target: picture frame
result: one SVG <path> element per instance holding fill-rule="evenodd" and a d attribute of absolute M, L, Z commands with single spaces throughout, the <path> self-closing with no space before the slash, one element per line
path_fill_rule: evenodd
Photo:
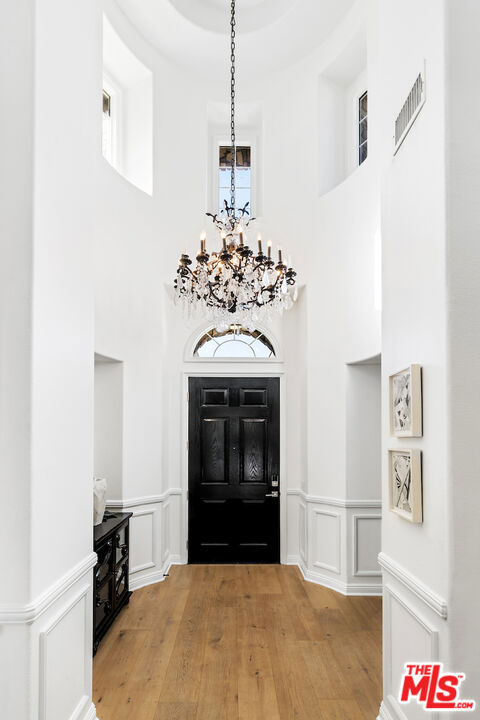
<path fill-rule="evenodd" d="M 419 524 L 423 522 L 422 464 L 422 454 L 419 449 L 400 449 L 389 450 L 389 507 L 391 511 L 410 522 Z"/>
<path fill-rule="evenodd" d="M 421 437 L 423 433 L 422 382 L 422 367 L 417 364 L 413 364 L 389 377 L 389 391 L 390 432 L 392 436 L 401 437 Z"/>

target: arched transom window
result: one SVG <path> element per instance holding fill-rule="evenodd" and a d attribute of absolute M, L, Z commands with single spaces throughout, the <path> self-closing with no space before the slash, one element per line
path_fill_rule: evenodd
<path fill-rule="evenodd" d="M 251 331 L 241 326 L 232 324 L 227 330 L 220 332 L 214 328 L 206 332 L 197 343 L 194 352 L 194 357 L 207 358 L 270 358 L 275 357 L 275 351 L 271 342 L 259 329 Z"/>

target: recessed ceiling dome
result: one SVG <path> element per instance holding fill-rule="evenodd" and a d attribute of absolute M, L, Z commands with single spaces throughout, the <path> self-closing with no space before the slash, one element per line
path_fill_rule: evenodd
<path fill-rule="evenodd" d="M 246 72 L 256 79 L 261 75 L 286 67 L 305 55 L 323 42 L 352 7 L 354 0 L 236 0 L 236 27 L 239 76 L 245 77 Z M 224 82 L 229 60 L 230 0 L 116 0 L 116 4 L 146 39 L 163 54 L 180 66 L 197 75 Z"/>
<path fill-rule="evenodd" d="M 200 27 L 214 32 L 223 33 L 229 32 L 230 1 L 226 0 L 203 0 L 203 2 L 193 2 L 189 0 L 170 0 L 171 4 L 187 19 Z M 237 28 L 238 33 L 251 32 L 262 28 L 274 22 L 298 1 L 296 0 L 236 0 Z"/>

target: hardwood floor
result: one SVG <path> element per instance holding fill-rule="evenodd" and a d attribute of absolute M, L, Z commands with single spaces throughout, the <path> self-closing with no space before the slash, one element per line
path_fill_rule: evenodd
<path fill-rule="evenodd" d="M 381 700 L 381 598 L 345 597 L 323 587 L 305 582 L 297 567 L 274 565 L 187 565 L 172 567 L 165 582 L 137 590 L 101 644 L 94 661 L 93 697 L 99 720 L 357 720 L 376 718 Z"/>

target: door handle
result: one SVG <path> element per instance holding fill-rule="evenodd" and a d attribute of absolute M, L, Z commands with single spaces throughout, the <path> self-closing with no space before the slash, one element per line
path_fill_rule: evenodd
<path fill-rule="evenodd" d="M 267 493 L 266 492 L 265 497 L 269 497 L 278 498 L 279 496 L 279 492 L 277 491 L 272 491 L 271 493 Z"/>

